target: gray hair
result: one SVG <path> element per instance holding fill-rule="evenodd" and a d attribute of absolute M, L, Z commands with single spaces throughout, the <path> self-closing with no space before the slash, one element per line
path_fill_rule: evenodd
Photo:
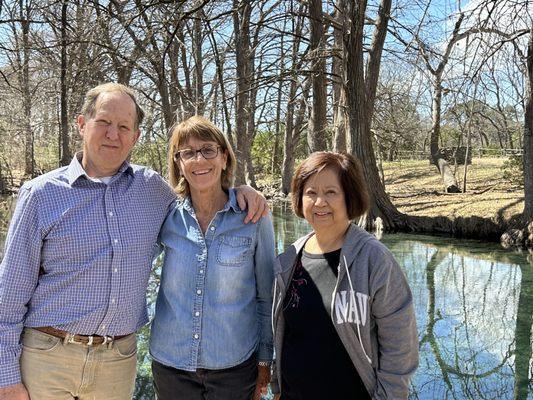
<path fill-rule="evenodd" d="M 138 129 L 144 118 L 145 113 L 139 105 L 136 99 L 134 90 L 122 84 L 116 83 L 104 83 L 91 89 L 86 93 L 81 112 L 85 117 L 90 118 L 94 117 L 96 111 L 95 108 L 97 99 L 100 94 L 105 93 L 117 92 L 125 94 L 129 96 L 135 104 L 136 114 L 135 129 Z"/>

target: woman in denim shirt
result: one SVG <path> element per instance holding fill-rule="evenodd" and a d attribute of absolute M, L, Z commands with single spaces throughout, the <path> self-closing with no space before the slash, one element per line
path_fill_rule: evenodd
<path fill-rule="evenodd" d="M 206 119 L 196 116 L 177 125 L 173 130 L 169 151 L 169 167 L 170 183 L 181 197 L 174 210 L 169 213 L 160 233 L 160 242 L 165 252 L 164 263 L 151 333 L 150 348 L 155 389 L 158 399 L 221 400 L 259 399 L 270 379 L 270 365 L 273 354 L 271 316 L 274 252 L 274 237 L 271 219 L 269 215 L 255 223 L 244 224 L 245 213 L 238 206 L 232 184 L 236 159 L 227 140 L 219 129 Z"/>

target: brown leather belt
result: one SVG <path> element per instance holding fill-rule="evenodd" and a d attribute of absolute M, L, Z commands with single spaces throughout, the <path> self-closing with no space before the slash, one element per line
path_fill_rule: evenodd
<path fill-rule="evenodd" d="M 50 327 L 34 327 L 34 329 L 47 334 L 63 339 L 68 338 L 68 343 L 77 343 L 86 345 L 90 346 L 95 345 L 99 345 L 113 342 L 129 335 L 108 336 L 92 335 L 88 335 L 70 334 L 70 333 L 56 328 Z"/>

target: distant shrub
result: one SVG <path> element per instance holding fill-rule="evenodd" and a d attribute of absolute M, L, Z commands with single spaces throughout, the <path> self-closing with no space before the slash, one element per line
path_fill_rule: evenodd
<path fill-rule="evenodd" d="M 520 186 L 524 185 L 523 184 L 523 163 L 521 155 L 511 155 L 508 160 L 505 161 L 503 165 L 503 177 L 513 184 Z"/>

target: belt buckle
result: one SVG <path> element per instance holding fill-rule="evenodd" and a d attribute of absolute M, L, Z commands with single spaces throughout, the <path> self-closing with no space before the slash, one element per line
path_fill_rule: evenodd
<path fill-rule="evenodd" d="M 75 334 L 69 333 L 68 332 L 65 338 L 67 343 L 72 344 L 86 344 L 81 341 L 75 339 Z M 92 338 L 90 341 L 92 345 Z"/>

